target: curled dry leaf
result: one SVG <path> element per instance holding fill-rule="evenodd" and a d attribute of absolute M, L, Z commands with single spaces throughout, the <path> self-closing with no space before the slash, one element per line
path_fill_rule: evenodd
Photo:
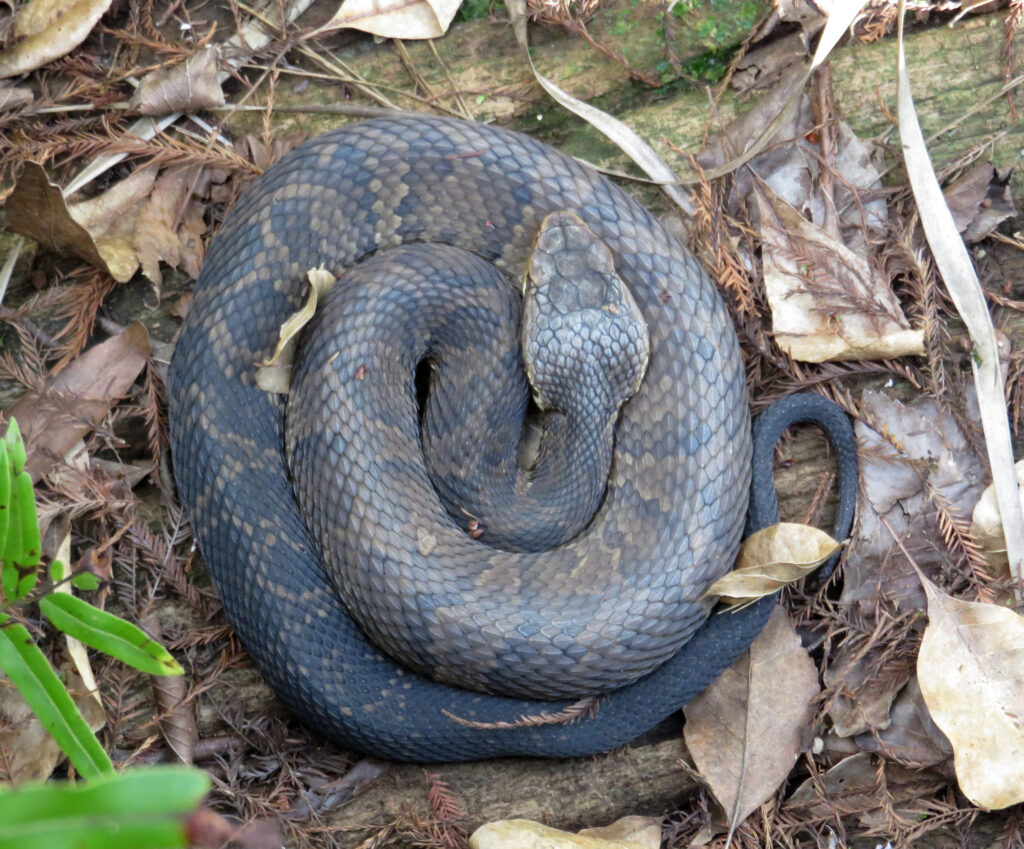
<path fill-rule="evenodd" d="M 771 594 L 806 576 L 835 553 L 842 544 L 814 526 L 780 522 L 750 535 L 742 544 L 735 569 L 718 580 L 707 591 L 704 596 L 718 596 L 724 601 L 731 604 L 746 603 Z"/>
<path fill-rule="evenodd" d="M 290 387 L 290 373 L 297 345 L 297 335 L 314 316 L 319 299 L 331 289 L 336 280 L 322 265 L 318 268 L 308 270 L 307 274 L 309 285 L 306 300 L 300 309 L 291 315 L 280 327 L 278 343 L 271 357 L 261 364 L 256 374 L 256 383 L 263 391 L 284 394 L 288 394 Z"/>
<path fill-rule="evenodd" d="M 955 182 L 946 188 L 943 193 L 957 229 L 967 242 L 975 242 L 984 238 L 1004 220 L 1016 214 L 1009 183 L 1009 173 L 1000 174 L 990 162 L 978 162 Z"/>
<path fill-rule="evenodd" d="M 825 686 L 834 693 L 828 712 L 835 734 L 840 737 L 848 737 L 875 729 L 886 729 L 890 724 L 890 708 L 896 695 L 906 683 L 911 673 L 911 662 L 902 658 L 886 657 L 881 649 L 870 643 L 866 646 L 860 640 L 846 640 L 831 659 L 823 678 Z"/>
<path fill-rule="evenodd" d="M 953 748 L 955 769 L 960 789 L 978 808 L 999 809 L 1024 802 L 1024 691 L 1024 619 L 1014 611 L 997 605 L 963 601 L 945 595 L 921 574 L 928 601 L 928 621 L 916 665 L 921 691 L 936 725 L 946 734 Z"/>
<path fill-rule="evenodd" d="M 148 333 L 143 323 L 135 323 L 119 334 L 88 350 L 74 359 L 57 375 L 49 379 L 42 393 L 27 392 L 7 413 L 18 420 L 28 451 L 26 469 L 35 481 L 52 469 L 106 414 L 117 400 L 125 394 L 145 365 L 150 352 Z"/>
<path fill-rule="evenodd" d="M 1001 516 L 996 498 L 994 486 L 989 484 L 983 491 L 974 508 L 970 529 L 971 533 L 978 541 L 982 548 L 993 575 L 997 577 L 1009 577 L 1009 563 L 1006 552 L 1006 546 Z M 1024 486 L 1024 460 L 1015 463 L 1016 480 L 1019 486 Z M 1022 496 L 1021 509 L 1024 514 L 1024 496 Z"/>
<path fill-rule="evenodd" d="M 73 255 L 104 271 L 120 282 L 129 280 L 141 264 L 145 275 L 157 285 L 161 282 L 160 261 L 182 268 L 193 277 L 198 274 L 200 237 L 205 230 L 202 206 L 190 196 L 197 179 L 196 168 L 172 169 L 157 177 L 157 169 L 152 166 L 139 169 L 98 196 L 72 204 L 67 203 L 60 187 L 50 182 L 42 168 L 34 163 L 27 163 L 7 203 L 7 228 L 35 240 L 57 253 Z"/>
<path fill-rule="evenodd" d="M 779 346 L 795 359 L 810 362 L 894 357 L 924 354 L 924 330 L 911 329 L 889 285 L 874 274 L 868 262 L 820 228 L 807 221 L 796 209 L 775 195 L 765 183 L 755 180 L 753 187 L 759 213 L 765 285 L 772 314 L 774 338 Z"/>
<path fill-rule="evenodd" d="M 0 51 L 0 78 L 24 74 L 66 54 L 82 43 L 111 4 L 111 0 L 51 0 L 34 0 L 20 9 L 14 25 L 12 44 L 5 50 Z"/>
<path fill-rule="evenodd" d="M 815 715 L 812 701 L 819 692 L 817 672 L 785 612 L 777 606 L 766 627 L 746 653 L 685 707 L 684 739 L 698 769 L 726 811 L 731 825 L 736 826 L 775 792 L 788 775 L 803 747 L 803 738 Z"/>
<path fill-rule="evenodd" d="M 130 107 L 136 109 L 143 115 L 156 116 L 195 111 L 222 106 L 226 102 L 217 75 L 218 47 L 212 44 L 174 67 L 157 69 L 143 77 L 139 86 L 129 103 Z"/>
<path fill-rule="evenodd" d="M 587 836 L 559 830 L 528 820 L 502 820 L 481 825 L 469 838 L 469 846 L 473 849 L 653 849 L 651 842 L 637 842 L 624 838 L 607 839 L 596 836 Z"/>
<path fill-rule="evenodd" d="M 439 38 L 445 34 L 462 0 L 346 0 L 336 14 L 322 29 L 327 30 L 345 28 L 353 28 L 386 38 L 417 39 Z"/>

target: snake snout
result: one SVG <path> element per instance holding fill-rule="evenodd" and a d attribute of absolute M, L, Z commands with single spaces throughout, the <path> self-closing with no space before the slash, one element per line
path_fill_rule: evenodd
<path fill-rule="evenodd" d="M 581 387 L 612 414 L 639 389 L 646 370 L 650 347 L 648 329 L 639 307 L 615 269 L 612 251 L 575 213 L 563 211 L 547 215 L 534 242 L 524 286 L 524 310 L 522 328 L 522 347 L 527 373 L 540 408 L 563 410 L 582 394 Z"/>

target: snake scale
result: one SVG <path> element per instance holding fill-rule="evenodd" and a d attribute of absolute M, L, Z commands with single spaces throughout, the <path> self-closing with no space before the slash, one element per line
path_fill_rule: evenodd
<path fill-rule="evenodd" d="M 638 203 L 592 170 L 525 135 L 446 118 L 397 116 L 353 124 L 310 140 L 273 165 L 238 201 L 209 249 L 170 369 L 171 436 L 176 481 L 227 613 L 265 679 L 284 702 L 310 726 L 345 745 L 395 760 L 438 761 L 513 755 L 574 756 L 600 752 L 626 742 L 673 712 L 712 681 L 760 632 L 773 604 L 769 597 L 737 613 L 708 615 L 704 588 L 731 566 L 741 537 L 751 480 L 751 438 L 742 359 L 726 308 L 698 262 Z M 380 257 L 434 243 L 520 278 L 544 217 L 570 210 L 609 248 L 649 327 L 650 358 L 640 391 L 622 407 L 606 494 L 591 525 L 576 539 L 551 551 L 511 553 L 490 547 L 455 527 L 428 485 L 420 485 L 411 503 L 375 500 L 386 481 L 424 481 L 419 452 L 398 441 L 389 413 L 364 414 L 360 394 L 377 376 L 354 344 L 320 357 L 337 391 L 323 393 L 329 403 L 357 412 L 331 437 L 329 410 L 316 422 L 300 417 L 298 436 L 285 437 L 286 401 L 254 386 L 255 369 L 273 350 L 281 323 L 301 304 L 306 271 L 321 265 L 369 293 L 359 276 Z M 776 437 L 791 421 L 821 421 L 840 457 L 840 536 L 849 528 L 856 488 L 855 450 L 849 422 L 837 408 L 813 396 L 795 396 L 756 426 L 752 528 L 778 521 L 769 462 Z M 521 724 L 518 718 L 559 711 L 576 693 L 605 692 L 594 715 L 572 724 Z M 299 513 L 285 444 L 318 467 L 312 486 L 313 519 Z M 323 563 L 317 532 L 329 537 L 340 522 L 361 533 Z M 343 606 L 333 559 L 353 560 L 359 591 Z M 411 670 L 374 646 L 355 620 L 380 631 L 374 639 L 413 653 Z M 357 312 L 361 315 L 388 300 L 374 295 Z M 454 577 L 435 577 L 437 565 L 455 565 Z M 494 695 L 523 685 L 526 695 Z M 413 579 L 392 571 L 411 566 Z"/>

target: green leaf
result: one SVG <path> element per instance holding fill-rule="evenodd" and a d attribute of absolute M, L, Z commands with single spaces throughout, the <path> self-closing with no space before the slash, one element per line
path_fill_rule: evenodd
<path fill-rule="evenodd" d="M 0 670 L 4 671 L 37 717 L 84 778 L 91 778 L 113 772 L 113 767 L 102 747 L 53 669 L 24 626 L 16 624 L 0 629 Z"/>
<path fill-rule="evenodd" d="M 27 459 L 27 455 L 17 422 L 12 418 L 9 423 L 4 439 L 10 459 L 12 475 L 20 474 L 24 468 Z"/>
<path fill-rule="evenodd" d="M 188 846 L 183 817 L 193 811 L 209 789 L 209 778 L 202 770 L 179 766 L 152 766 L 129 770 L 77 784 L 59 782 L 25 785 L 13 790 L 0 790 L 0 849 L 165 849 Z"/>
<path fill-rule="evenodd" d="M 149 674 L 162 675 L 183 675 L 183 669 L 163 647 L 135 625 L 96 607 L 84 600 L 66 593 L 55 593 L 40 599 L 40 609 L 57 628 L 87 645 L 112 656 L 131 666 Z"/>
<path fill-rule="evenodd" d="M 11 513 L 11 499 L 12 477 L 10 470 L 10 463 L 6 443 L 0 439 L 0 557 L 2 557 L 6 549 L 9 520 Z"/>
<path fill-rule="evenodd" d="M 89 591 L 96 590 L 100 585 L 100 581 L 98 577 L 90 572 L 80 572 L 72 576 L 71 581 L 72 585 L 77 589 L 84 591 Z"/>
<path fill-rule="evenodd" d="M 27 472 L 23 471 L 13 479 L 12 498 L 16 505 L 17 520 L 21 527 L 21 539 L 20 550 L 13 555 L 13 559 L 22 566 L 34 566 L 39 564 L 41 559 L 41 539 L 32 481 Z"/>

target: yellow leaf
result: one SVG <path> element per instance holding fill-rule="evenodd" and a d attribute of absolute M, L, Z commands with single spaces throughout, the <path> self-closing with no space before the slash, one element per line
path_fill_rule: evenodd
<path fill-rule="evenodd" d="M 717 596 L 729 603 L 747 603 L 778 591 L 783 587 L 804 577 L 814 570 L 837 551 L 841 544 L 816 527 L 793 523 L 779 523 L 753 533 L 742 545 L 735 569 L 718 580 L 707 591 L 704 596 Z"/>
<path fill-rule="evenodd" d="M 35 0 L 20 9 L 14 27 L 14 37 L 12 45 L 7 49 L 0 52 L 0 78 L 23 74 L 65 55 L 82 43 L 103 14 L 111 4 L 111 0 L 80 0 L 70 3 L 66 0 Z"/>
<path fill-rule="evenodd" d="M 1024 801 L 1024 669 L 1024 619 L 1010 609 L 991 604 L 960 601 L 941 592 L 921 574 L 920 578 L 928 598 L 929 623 L 924 633 L 917 664 L 919 684 L 927 706 L 937 726 L 946 734 L 953 748 L 955 770 L 961 790 L 978 808 L 1001 809 Z"/>
<path fill-rule="evenodd" d="M 318 268 L 307 271 L 309 286 L 306 300 L 302 307 L 286 319 L 279 330 L 279 341 L 271 357 L 261 365 L 256 374 L 257 385 L 264 391 L 285 394 L 289 393 L 290 383 L 290 373 L 295 353 L 298 333 L 314 317 L 319 299 L 335 284 L 336 280 L 322 265 Z"/>

